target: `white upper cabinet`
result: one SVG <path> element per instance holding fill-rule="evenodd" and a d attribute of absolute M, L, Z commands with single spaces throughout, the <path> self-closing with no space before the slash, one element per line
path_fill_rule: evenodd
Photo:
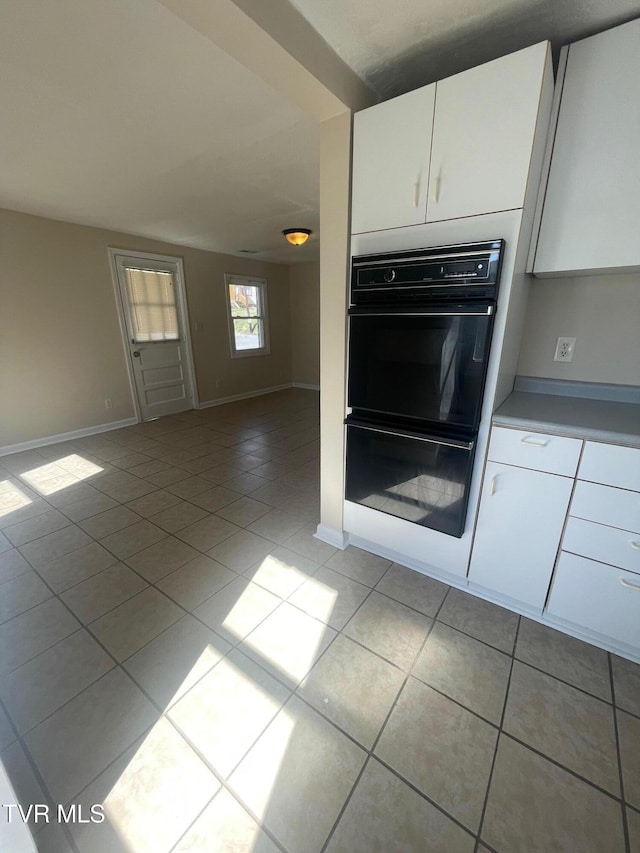
<path fill-rule="evenodd" d="M 546 41 L 355 114 L 352 195 L 352 233 L 360 233 L 525 207 L 527 192 L 538 180 L 551 102 L 552 78 L 549 46 Z"/>
<path fill-rule="evenodd" d="M 537 275 L 567 274 L 588 271 L 619 271 L 640 265 L 640 24 L 639 19 L 571 45 L 569 49 L 556 132 L 533 271 Z"/>
<path fill-rule="evenodd" d="M 524 207 L 542 91 L 545 69 L 551 78 L 549 45 L 544 42 L 441 81 L 437 85 L 427 215 L 427 221 L 444 220 Z"/>
<path fill-rule="evenodd" d="M 436 86 L 432 84 L 357 113 L 354 117 L 354 148 L 352 182 L 352 233 L 358 233 L 424 223 Z"/>

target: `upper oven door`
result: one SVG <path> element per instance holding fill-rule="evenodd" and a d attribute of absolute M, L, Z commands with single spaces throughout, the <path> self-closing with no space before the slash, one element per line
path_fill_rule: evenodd
<path fill-rule="evenodd" d="M 460 305 L 435 305 L 425 309 L 351 308 L 350 313 L 348 405 L 354 409 L 428 421 L 435 425 L 443 425 L 465 429 L 476 429 L 479 422 L 494 313 L 494 303 L 471 303 Z"/>

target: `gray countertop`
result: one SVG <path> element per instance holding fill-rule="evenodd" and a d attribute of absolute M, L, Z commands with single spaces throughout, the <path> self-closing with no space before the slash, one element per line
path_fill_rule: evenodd
<path fill-rule="evenodd" d="M 493 423 L 497 425 L 534 430 L 586 439 L 640 447 L 640 405 L 636 403 L 584 398 L 537 393 L 515 390 L 493 414 Z"/>

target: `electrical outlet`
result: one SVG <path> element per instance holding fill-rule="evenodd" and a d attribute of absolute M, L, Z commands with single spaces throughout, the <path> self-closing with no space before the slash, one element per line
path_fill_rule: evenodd
<path fill-rule="evenodd" d="M 216 382 L 216 389 L 218 389 L 222 387 L 222 381 L 221 379 L 217 379 Z"/>
<path fill-rule="evenodd" d="M 571 362 L 573 358 L 576 341 L 576 338 L 566 337 L 558 337 L 554 357 L 554 361 L 559 362 Z"/>
<path fill-rule="evenodd" d="M 107 409 L 112 409 L 113 406 L 112 401 L 110 398 L 105 398 L 104 402 L 106 410 Z"/>

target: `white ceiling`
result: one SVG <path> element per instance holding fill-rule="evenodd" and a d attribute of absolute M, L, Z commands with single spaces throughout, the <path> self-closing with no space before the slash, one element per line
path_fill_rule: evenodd
<path fill-rule="evenodd" d="M 352 69 L 383 99 L 402 93 L 544 40 L 550 40 L 556 51 L 563 45 L 640 16 L 640 0 L 398 0 L 290 0 L 314 28 Z"/>
<path fill-rule="evenodd" d="M 0 93 L 2 136 L 0 151 L 0 206 L 57 219 L 98 226 L 206 249 L 235 253 L 245 249 L 261 251 L 257 257 L 277 261 L 303 260 L 316 256 L 318 229 L 318 125 L 304 112 L 154 0 L 0 0 Z M 307 246 L 295 249 L 285 242 L 280 231 L 288 227 L 308 227 L 315 233 Z"/>
<path fill-rule="evenodd" d="M 252 249 L 258 258 L 285 263 L 317 257 L 319 235 L 318 126 L 313 118 L 155 0 L 0 0 L 0 100 L 2 132 L 0 143 L 0 206 L 43 216 L 147 236 L 179 244 L 235 254 Z M 289 0 L 336 53 L 382 97 L 386 98 L 549 37 L 556 46 L 640 15 L 639 0 L 403 0 Z M 282 228 L 309 227 L 314 233 L 306 246 L 294 249 L 282 240 Z"/>

